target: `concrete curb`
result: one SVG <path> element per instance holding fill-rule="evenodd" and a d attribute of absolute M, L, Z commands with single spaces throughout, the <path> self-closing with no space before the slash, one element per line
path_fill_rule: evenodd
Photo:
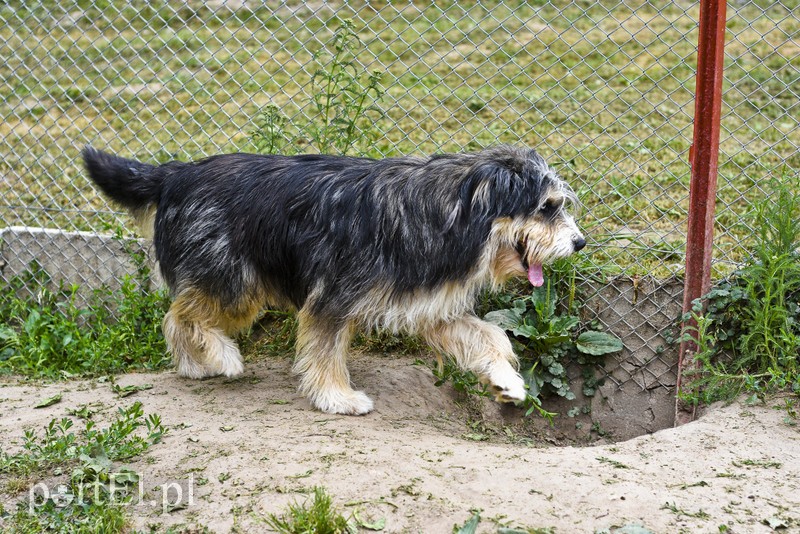
<path fill-rule="evenodd" d="M 137 270 L 125 245 L 147 254 L 150 265 L 154 265 L 151 243 L 140 239 L 130 240 L 124 243 L 110 235 L 103 235 L 91 232 L 72 232 L 54 229 L 22 226 L 0 228 L 0 280 L 8 283 L 13 277 L 23 275 L 36 263 L 47 273 L 55 288 L 61 280 L 67 285 L 78 285 L 81 297 L 88 298 L 95 289 L 107 288 L 113 291 L 121 287 L 120 280 L 126 275 L 136 276 Z"/>

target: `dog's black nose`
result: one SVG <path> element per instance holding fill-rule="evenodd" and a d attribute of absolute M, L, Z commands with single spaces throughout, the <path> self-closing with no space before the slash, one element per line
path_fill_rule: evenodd
<path fill-rule="evenodd" d="M 573 240 L 574 249 L 576 252 L 582 250 L 586 245 L 586 241 L 583 237 L 579 237 L 579 238 Z"/>

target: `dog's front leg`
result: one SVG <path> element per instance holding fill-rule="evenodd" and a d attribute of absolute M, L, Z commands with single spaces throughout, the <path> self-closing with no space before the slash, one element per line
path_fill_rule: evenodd
<path fill-rule="evenodd" d="M 296 350 L 297 354 L 293 370 L 301 376 L 300 380 L 299 391 L 309 399 L 312 405 L 323 412 L 332 414 L 361 415 L 368 413 L 373 410 L 373 402 L 364 392 L 352 390 L 348 369 L 346 365 L 347 354 L 353 333 L 353 324 L 316 317 L 305 308 L 299 311 Z"/>
<path fill-rule="evenodd" d="M 508 337 L 502 329 L 495 325 L 486 322 L 473 315 L 468 315 L 451 322 L 441 323 L 424 332 L 425 339 L 436 349 L 454 357 L 460 368 L 475 372 L 482 382 L 489 384 L 497 402 L 514 402 L 524 400 L 526 396 L 524 381 L 516 369 L 517 360 Z"/>

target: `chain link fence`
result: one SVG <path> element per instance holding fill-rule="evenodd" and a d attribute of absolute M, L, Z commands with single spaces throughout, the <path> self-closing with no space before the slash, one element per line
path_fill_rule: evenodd
<path fill-rule="evenodd" d="M 521 144 L 537 148 L 577 190 L 585 207 L 580 219 L 590 243 L 581 260 L 595 311 L 613 330 L 636 338 L 611 372 L 614 384 L 633 382 L 645 389 L 674 386 L 674 363 L 653 348 L 662 343 L 659 327 L 678 316 L 670 303 L 681 300 L 673 282 L 666 302 L 649 290 L 682 273 L 685 247 L 698 11 L 696 2 L 585 1 L 442 3 L 425 7 L 407 2 L 256 2 L 245 0 L 192 1 L 8 1 L 0 3 L 0 228 L 22 225 L 105 233 L 127 222 L 88 185 L 78 154 L 85 144 L 145 161 L 187 160 L 222 152 L 254 151 L 253 134 L 260 112 L 272 103 L 287 122 L 313 122 L 315 54 L 327 47 L 341 19 L 351 19 L 363 45 L 355 51 L 359 73 L 379 72 L 384 93 L 373 125 L 378 135 L 362 152 L 374 157 L 477 149 L 499 143 Z M 800 13 L 797 0 L 741 2 L 729 4 L 714 275 L 721 276 L 746 257 L 752 232 L 745 217 L 752 203 L 769 200 L 768 178 L 781 173 L 797 177 L 800 164 Z M 91 261 L 78 243 L 68 240 L 75 262 Z M 31 249 L 7 233 L 5 248 Z M 624 275 L 626 285 L 609 290 L 616 275 Z"/>

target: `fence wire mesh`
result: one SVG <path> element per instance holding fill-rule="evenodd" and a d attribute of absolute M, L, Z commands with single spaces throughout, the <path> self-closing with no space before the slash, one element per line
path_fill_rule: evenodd
<path fill-rule="evenodd" d="M 612 330 L 631 332 L 639 340 L 616 364 L 614 382 L 633 381 L 645 388 L 674 385 L 673 365 L 652 347 L 660 341 L 659 326 L 677 316 L 665 302 L 637 307 L 639 279 L 662 280 L 682 272 L 685 246 L 698 10 L 696 2 L 585 1 L 446 3 L 424 6 L 406 2 L 256 2 L 246 1 L 8 1 L 0 4 L 0 133 L 0 227 L 29 226 L 105 232 L 126 223 L 88 184 L 78 154 L 85 144 L 141 160 L 193 159 L 222 152 L 252 151 L 259 114 L 271 104 L 289 124 L 314 122 L 314 73 L 340 22 L 350 18 L 362 44 L 355 52 L 358 72 L 379 71 L 384 92 L 372 125 L 377 136 L 359 152 L 374 157 L 477 149 L 502 142 L 536 147 L 578 191 L 585 208 L 580 220 L 590 240 L 584 270 L 605 276 L 623 273 L 634 282 L 613 292 L 588 281 L 598 312 Z M 770 199 L 767 179 L 779 172 L 797 177 L 800 170 L 800 15 L 797 0 L 777 2 L 734 2 L 729 6 L 715 258 L 718 277 L 745 258 L 753 232 L 745 218 L 751 204 Z M 26 241 L 5 231 L 5 250 L 29 249 Z M 74 239 L 65 241 L 76 262 L 87 260 Z M 295 144 L 292 149 L 314 151 L 315 147 Z M 80 270 L 84 277 L 94 276 L 93 268 Z M 602 309 L 618 310 L 603 317 Z"/>

